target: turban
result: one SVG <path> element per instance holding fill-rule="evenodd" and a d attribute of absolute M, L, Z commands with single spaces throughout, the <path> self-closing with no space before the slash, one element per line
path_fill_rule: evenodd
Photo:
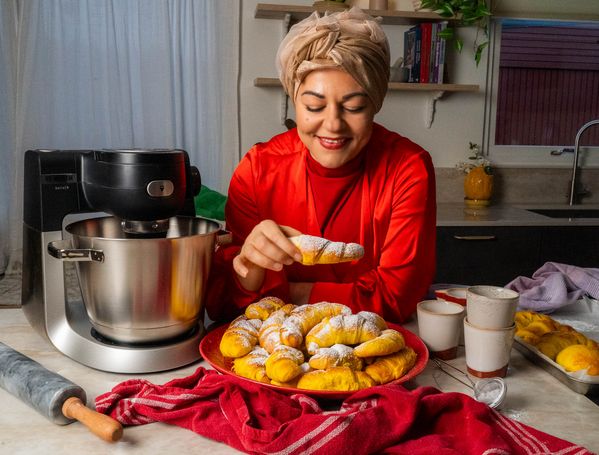
<path fill-rule="evenodd" d="M 317 12 L 293 26 L 281 43 L 277 53 L 276 60 L 278 75 L 286 92 L 294 101 L 301 83 L 310 71 L 328 68 L 340 68 L 350 74 L 365 91 L 378 112 L 382 105 L 388 86 L 390 62 L 389 47 L 387 38 L 378 20 L 364 13 L 358 8 L 354 7 L 349 10 L 320 16 Z"/>

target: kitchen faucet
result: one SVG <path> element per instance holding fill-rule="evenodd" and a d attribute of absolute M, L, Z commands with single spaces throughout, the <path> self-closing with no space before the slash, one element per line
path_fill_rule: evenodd
<path fill-rule="evenodd" d="M 574 157 L 572 173 L 571 185 L 569 199 L 569 204 L 571 207 L 574 203 L 576 192 L 576 179 L 578 163 L 579 143 L 580 138 L 583 132 L 590 127 L 594 125 L 599 124 L 599 119 L 595 119 L 588 122 L 581 127 L 576 134 L 574 152 Z"/>

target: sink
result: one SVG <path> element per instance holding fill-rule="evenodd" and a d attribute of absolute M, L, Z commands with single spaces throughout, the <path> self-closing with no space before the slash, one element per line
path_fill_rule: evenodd
<path fill-rule="evenodd" d="M 546 216 L 552 218 L 599 218 L 599 208 L 587 208 L 573 207 L 571 208 L 552 208 L 526 209 L 527 211 Z"/>

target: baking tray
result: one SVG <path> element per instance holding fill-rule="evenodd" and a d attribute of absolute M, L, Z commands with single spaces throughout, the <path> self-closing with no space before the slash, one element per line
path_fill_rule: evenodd
<path fill-rule="evenodd" d="M 572 390 L 580 394 L 588 396 L 599 396 L 599 382 L 588 381 L 583 379 L 579 379 L 566 372 L 550 359 L 542 354 L 535 348 L 525 342 L 520 340 L 516 336 L 514 347 L 533 363 L 539 366 L 549 373 Z"/>
<path fill-rule="evenodd" d="M 566 385 L 572 390 L 578 393 L 591 397 L 599 397 L 599 378 L 594 380 L 589 377 L 579 378 L 573 373 L 568 373 L 555 362 L 543 354 L 533 346 L 515 336 L 515 342 L 514 347 L 524 355 L 529 360 L 539 366 Z M 599 301 L 584 295 L 581 299 L 572 304 L 565 306 L 550 314 L 552 318 L 559 322 L 570 326 L 586 336 L 595 340 L 599 340 Z"/>

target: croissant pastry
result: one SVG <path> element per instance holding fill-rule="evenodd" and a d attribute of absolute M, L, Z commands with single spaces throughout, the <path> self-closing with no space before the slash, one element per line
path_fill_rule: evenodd
<path fill-rule="evenodd" d="M 223 335 L 220 342 L 220 350 L 223 356 L 236 358 L 244 356 L 250 352 L 257 343 L 258 339 L 258 331 L 263 322 L 257 319 L 247 319 L 245 315 L 241 315 L 232 322 L 226 330 Z"/>
<path fill-rule="evenodd" d="M 265 364 L 267 376 L 271 379 L 281 383 L 285 383 L 291 381 L 302 373 L 301 366 L 304 361 L 304 355 L 300 350 L 284 345 L 278 345 L 266 360 Z"/>
<path fill-rule="evenodd" d="M 355 355 L 359 357 L 364 357 L 385 356 L 397 352 L 405 347 L 405 341 L 403 335 L 398 331 L 391 329 L 386 329 L 377 337 L 360 344 L 354 348 Z"/>
<path fill-rule="evenodd" d="M 362 371 L 356 371 L 346 367 L 333 367 L 326 370 L 316 370 L 305 374 L 301 376 L 296 387 L 302 389 L 317 390 L 354 391 L 374 386 L 376 383 L 369 375 Z"/>
<path fill-rule="evenodd" d="M 283 321 L 281 328 L 281 339 L 284 344 L 297 348 L 301 346 L 305 335 L 317 324 L 325 318 L 342 314 L 351 314 L 351 309 L 343 304 L 327 302 L 319 302 L 321 303 L 302 305 L 296 308 L 291 312 L 288 318 Z"/>
<path fill-rule="evenodd" d="M 281 327 L 283 322 L 296 306 L 292 304 L 288 304 L 275 311 L 263 322 L 259 332 L 259 343 L 267 352 L 272 353 L 276 346 L 283 344 L 281 338 Z"/>
<path fill-rule="evenodd" d="M 341 344 L 336 344 L 329 348 L 318 348 L 315 353 L 309 360 L 309 364 L 313 369 L 322 370 L 338 366 L 342 366 L 350 368 L 353 370 L 363 370 L 363 361 L 354 353 L 354 349 L 348 346 Z"/>
<path fill-rule="evenodd" d="M 517 328 L 523 328 L 527 326 L 531 323 L 537 321 L 541 321 L 550 324 L 554 331 L 557 325 L 559 325 L 559 323 L 551 318 L 550 316 L 532 311 L 518 311 L 515 315 L 515 321 Z"/>
<path fill-rule="evenodd" d="M 376 313 L 368 311 L 361 311 L 356 314 L 367 319 L 373 323 L 382 331 L 389 328 L 388 327 L 386 321 L 380 316 Z"/>
<path fill-rule="evenodd" d="M 268 353 L 262 348 L 256 345 L 247 355 L 234 359 L 232 369 L 238 375 L 249 379 L 261 382 L 267 383 L 271 382 L 266 373 L 265 364 L 266 360 L 268 357 Z"/>
<path fill-rule="evenodd" d="M 287 382 L 280 382 L 275 380 L 271 380 L 271 384 L 283 387 L 286 387 L 297 388 L 297 384 L 302 375 L 311 371 L 313 371 L 312 369 L 307 362 L 303 362 L 300 366 L 301 373 L 293 379 Z"/>
<path fill-rule="evenodd" d="M 365 372 L 378 384 L 383 384 L 400 378 L 406 374 L 415 364 L 417 356 L 416 352 L 411 347 L 405 347 L 397 353 L 382 357 L 379 358 L 365 368 Z"/>
<path fill-rule="evenodd" d="M 555 360 L 560 351 L 571 345 L 580 344 L 587 344 L 587 338 L 583 335 L 577 332 L 566 332 L 554 331 L 543 335 L 535 346 L 541 352 L 552 360 Z"/>
<path fill-rule="evenodd" d="M 249 319 L 259 319 L 263 321 L 267 319 L 270 315 L 270 314 L 279 309 L 285 305 L 284 301 L 276 297 L 265 297 L 260 300 L 251 304 L 246 307 L 245 316 Z"/>
<path fill-rule="evenodd" d="M 374 323 L 359 315 L 340 315 L 325 319 L 312 328 L 306 336 L 306 341 L 305 343 L 308 353 L 314 354 L 318 348 L 333 346 L 335 344 L 356 345 L 375 338 L 381 334 L 380 330 Z"/>
<path fill-rule="evenodd" d="M 302 255 L 301 263 L 304 265 L 327 264 L 332 264 L 357 260 L 361 258 L 364 254 L 364 250 L 361 245 L 354 243 L 333 242 L 324 238 L 310 235 L 300 235 L 288 238 L 300 251 Z"/>
<path fill-rule="evenodd" d="M 587 374 L 592 375 L 599 375 L 599 350 L 593 348 L 582 344 L 578 344 L 569 346 L 560 351 L 556 358 L 556 362 L 563 367 L 566 371 L 570 372 L 582 370 L 587 370 Z"/>

